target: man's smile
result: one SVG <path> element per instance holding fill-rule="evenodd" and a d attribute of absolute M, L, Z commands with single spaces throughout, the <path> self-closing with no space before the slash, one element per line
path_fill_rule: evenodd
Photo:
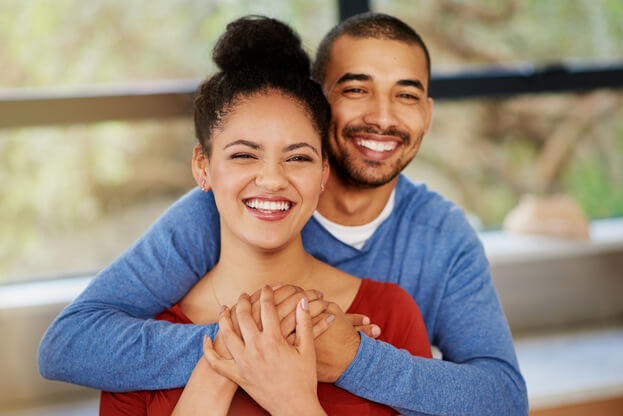
<path fill-rule="evenodd" d="M 393 150 L 397 147 L 397 143 L 393 141 L 379 141 L 373 140 L 363 139 L 355 138 L 355 143 L 359 146 L 378 152 L 388 152 Z"/>

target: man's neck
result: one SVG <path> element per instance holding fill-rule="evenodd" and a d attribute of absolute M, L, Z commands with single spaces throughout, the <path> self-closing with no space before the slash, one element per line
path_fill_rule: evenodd
<path fill-rule="evenodd" d="M 335 223 L 348 226 L 354 226 L 363 225 L 369 223 L 379 216 L 388 202 L 390 196 L 398 181 L 398 177 L 384 185 L 372 188 L 361 188 L 350 185 L 335 176 L 338 175 L 331 175 L 325 189 L 319 201 L 317 209 L 322 216 Z"/>

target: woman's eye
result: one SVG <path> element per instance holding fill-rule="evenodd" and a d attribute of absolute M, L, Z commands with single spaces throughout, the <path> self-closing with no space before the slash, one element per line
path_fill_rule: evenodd
<path fill-rule="evenodd" d="M 245 153 L 237 153 L 230 156 L 231 159 L 255 159 L 255 156 L 251 154 Z"/>
<path fill-rule="evenodd" d="M 311 160 L 313 159 L 308 156 L 302 155 L 298 155 L 296 156 L 295 156 L 288 158 L 288 161 L 301 162 L 306 162 L 313 161 Z"/>
<path fill-rule="evenodd" d="M 345 89 L 344 92 L 345 93 L 359 94 L 364 92 L 364 90 L 360 88 L 348 88 L 350 89 Z"/>

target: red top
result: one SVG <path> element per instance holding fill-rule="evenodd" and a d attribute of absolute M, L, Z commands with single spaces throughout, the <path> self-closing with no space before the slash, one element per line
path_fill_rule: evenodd
<path fill-rule="evenodd" d="M 398 348 L 405 349 L 414 355 L 432 359 L 432 355 L 423 319 L 415 302 L 410 295 L 396 284 L 363 279 L 360 288 L 347 312 L 364 314 L 370 318 L 372 322 L 381 328 L 381 335 L 378 339 L 389 343 Z M 123 393 L 101 392 L 100 415 L 147 415 L 151 416 L 170 415 L 180 397 L 183 388 Z M 398 415 L 396 411 L 387 406 L 372 402 L 354 395 L 329 383 L 318 383 L 318 395 L 321 405 L 329 415 Z M 259 415 L 268 414 L 241 389 L 237 390 L 228 414 Z M 176 305 L 159 314 L 156 319 L 177 323 L 188 324 L 192 323 Z"/>

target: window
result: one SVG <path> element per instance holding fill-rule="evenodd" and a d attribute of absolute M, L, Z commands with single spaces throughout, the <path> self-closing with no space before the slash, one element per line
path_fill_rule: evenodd
<path fill-rule="evenodd" d="M 471 213 L 475 223 L 490 227 L 498 226 L 523 193 L 567 193 L 576 199 L 590 218 L 623 216 L 623 93 L 612 90 L 577 94 L 524 95 L 505 98 L 452 101 L 437 101 L 434 106 L 432 131 L 426 136 L 420 153 L 406 172 L 415 180 L 422 181 L 464 206 Z M 423 0 L 418 2 L 377 0 L 372 2 L 373 10 L 398 16 L 421 33 L 431 53 L 434 73 L 443 74 L 473 71 L 485 65 L 521 66 L 529 63 L 538 67 L 562 62 L 575 63 L 621 62 L 623 57 L 623 25 L 623 5 L 616 1 L 493 1 Z"/>
<path fill-rule="evenodd" d="M 107 122 L 79 125 L 0 129 L 0 180 L 3 189 L 0 198 L 0 283 L 35 278 L 44 278 L 96 272 L 108 264 L 133 243 L 170 204 L 194 186 L 189 163 L 195 136 L 189 117 L 182 119 L 149 120 L 137 122 Z M 337 5 L 331 0 L 258 2 L 254 1 L 155 0 L 126 2 L 119 0 L 85 2 L 76 0 L 57 2 L 27 0 L 3 2 L 0 8 L 0 57 L 3 75 L 0 79 L 0 95 L 16 93 L 10 88 L 45 88 L 77 94 L 95 84 L 102 94 L 157 80 L 181 79 L 200 80 L 215 70 L 211 60 L 211 48 L 229 21 L 246 14 L 265 14 L 287 21 L 301 34 L 306 48 L 312 52 L 320 39 L 337 21 Z"/>

